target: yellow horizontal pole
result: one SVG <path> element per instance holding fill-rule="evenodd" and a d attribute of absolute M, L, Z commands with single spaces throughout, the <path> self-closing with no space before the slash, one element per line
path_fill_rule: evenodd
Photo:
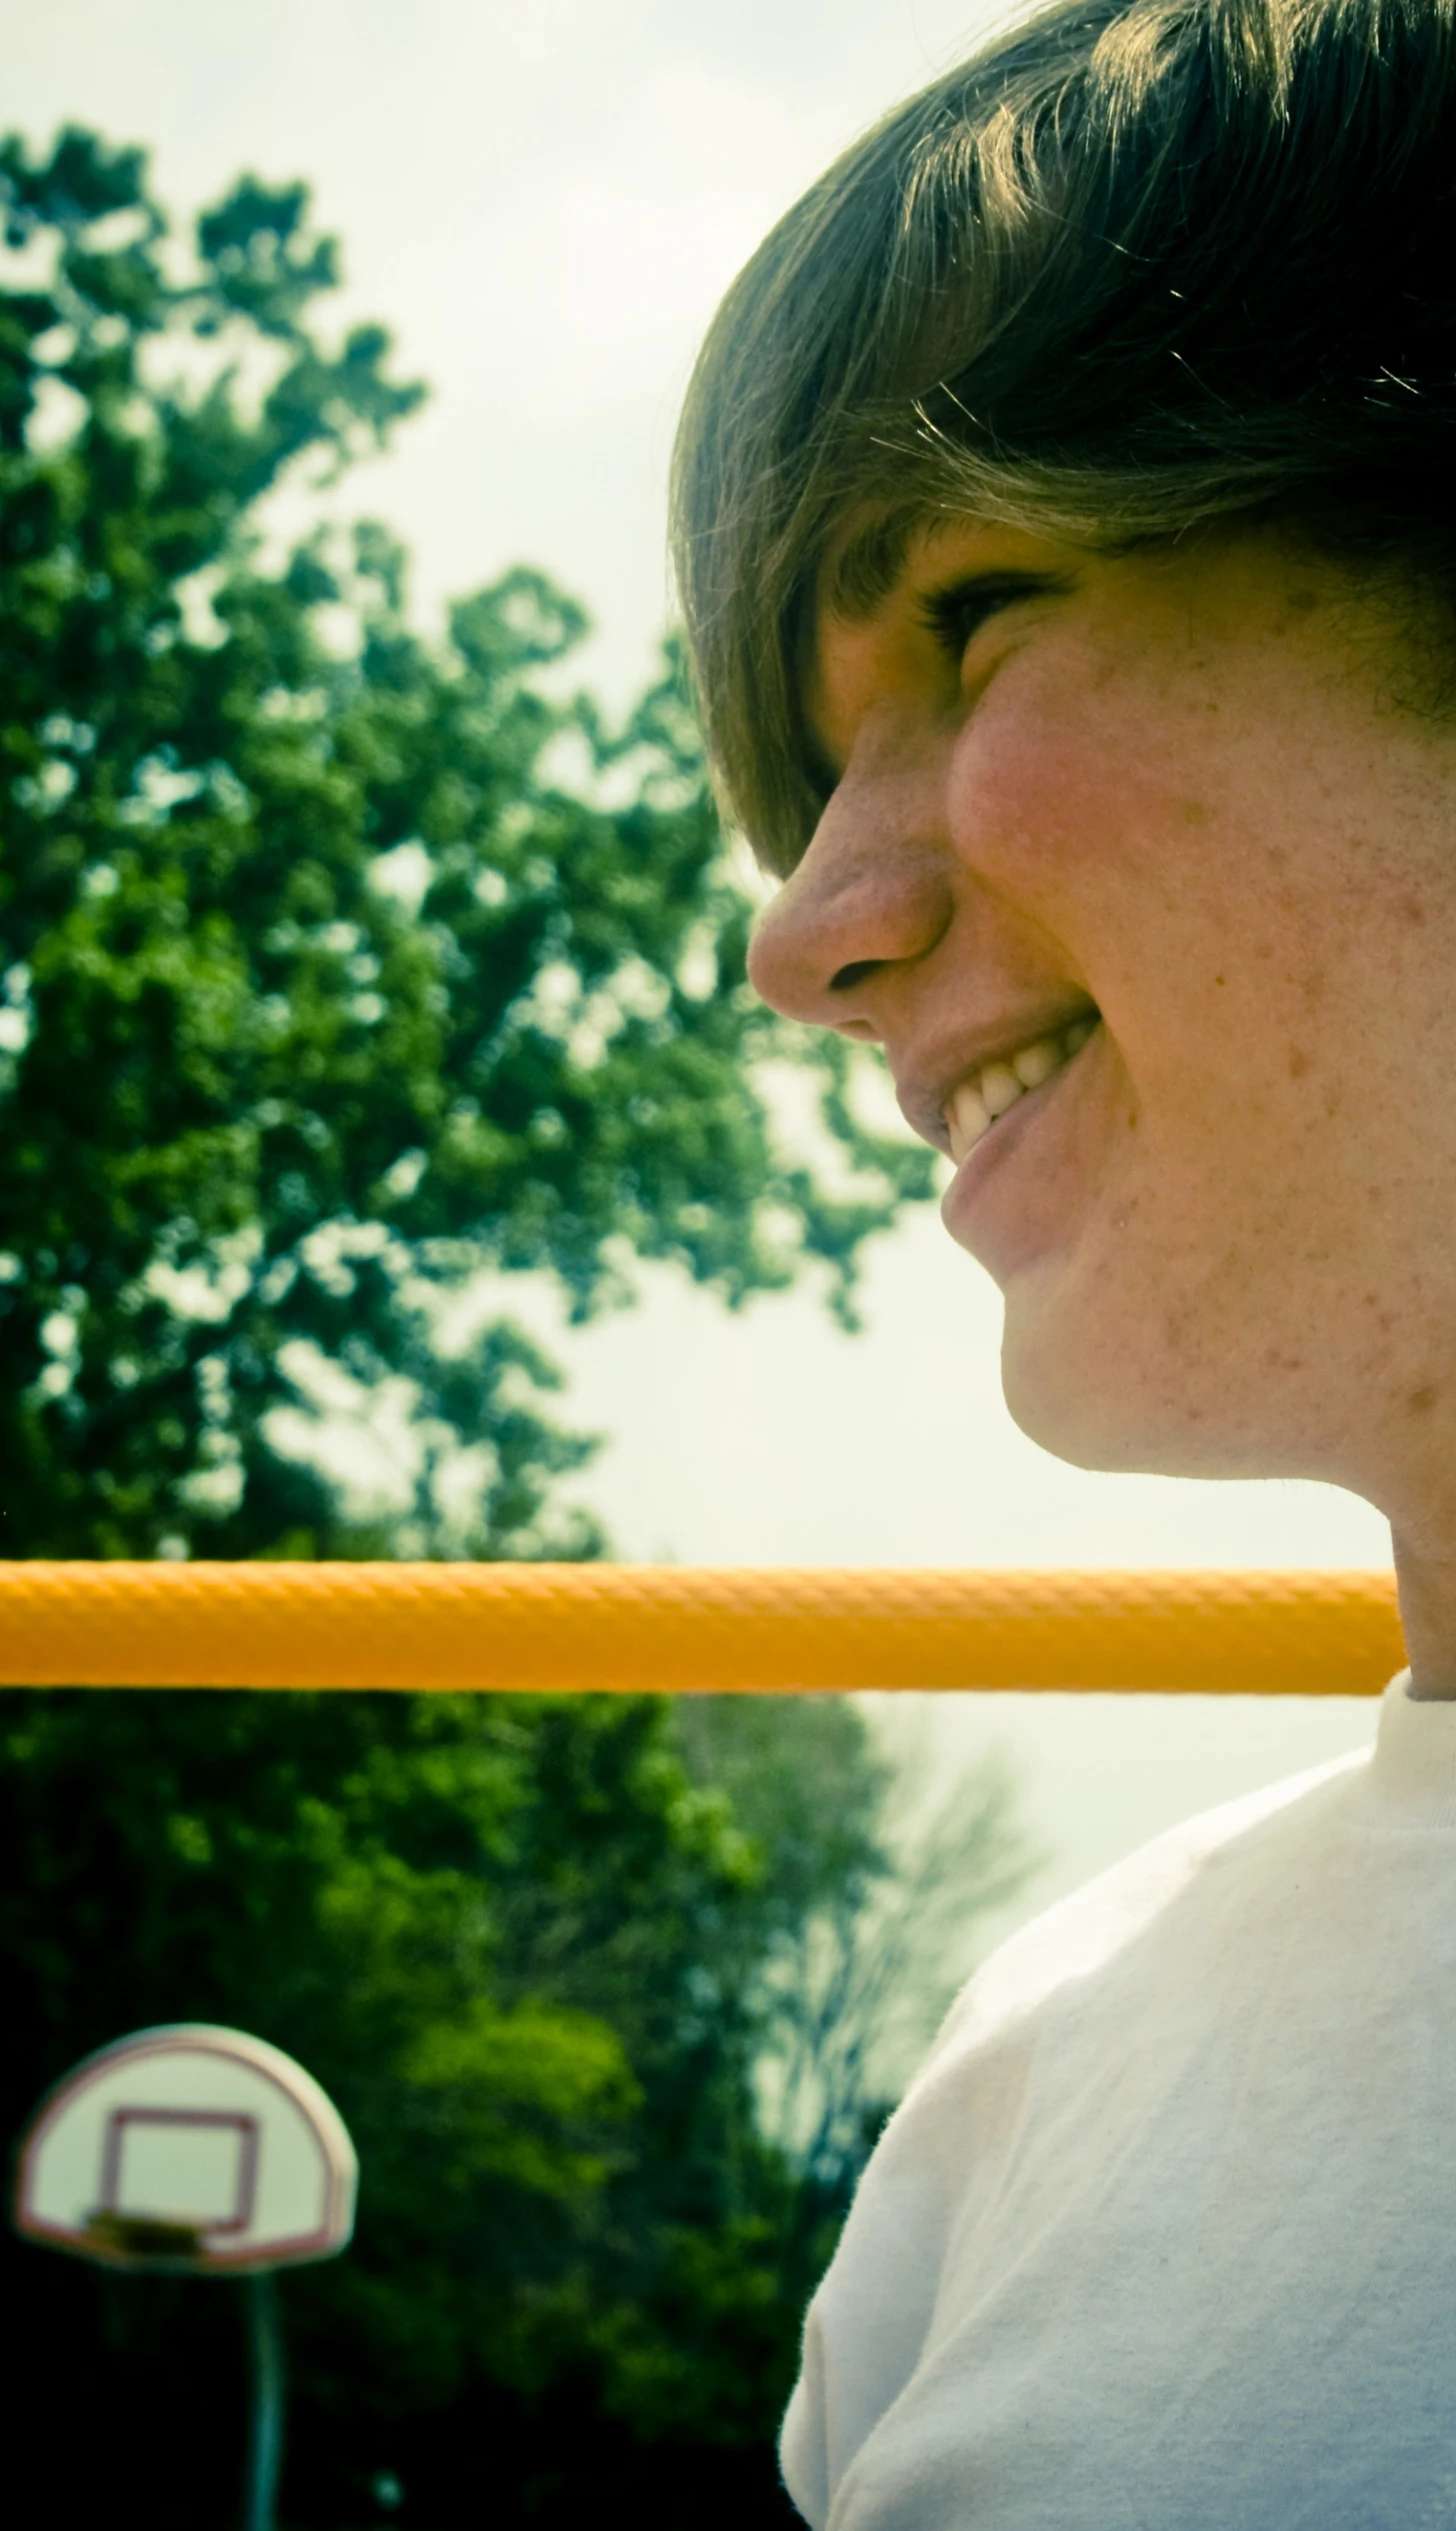
<path fill-rule="evenodd" d="M 691 1568 L 672 1566 L 247 1562 L 236 1563 L 0 1562 L 0 1685 L 402 1689 L 793 1692 L 838 1689 L 1060 1689 L 1350 1695 L 1376 1693 L 1403 1662 L 1393 1577 L 1386 1572 L 1253 1572 Z"/>

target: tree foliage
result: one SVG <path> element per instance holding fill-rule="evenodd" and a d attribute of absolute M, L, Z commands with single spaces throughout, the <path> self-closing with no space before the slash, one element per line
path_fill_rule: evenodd
<path fill-rule="evenodd" d="M 841 1175 L 780 1152 L 754 1075 L 784 1044 L 742 983 L 747 901 L 730 876 L 672 665 L 617 731 L 561 681 L 586 620 L 572 602 L 524 567 L 454 608 L 438 643 L 410 628 L 402 554 L 381 528 L 315 529 L 276 554 L 278 507 L 385 439 L 419 402 L 372 325 L 327 348 L 313 319 L 338 270 L 335 246 L 310 228 L 305 188 L 242 181 L 181 249 L 146 190 L 141 158 L 72 131 L 38 164 L 13 139 L 0 147 L 8 279 L 0 303 L 0 1085 L 5 1185 L 0 1294 L 0 1457 L 7 1552 L 98 1553 L 589 1552 L 590 1525 L 552 1517 L 551 1487 L 583 1454 L 542 1409 L 553 1368 L 505 1318 L 450 1344 L 451 1305 L 486 1268 L 548 1272 L 583 1316 L 620 1293 L 631 1257 L 671 1258 L 732 1301 L 787 1281 L 807 1256 L 848 1277 L 859 1239 L 927 1180 L 927 1157 L 856 1124 L 843 1049 L 816 1053 L 825 1151 Z M 390 1386 L 416 1406 L 418 1476 L 412 1519 L 369 1538 L 310 1456 L 278 1438 L 318 1412 L 324 1371 L 361 1414 Z M 441 1481 L 468 1453 L 466 1486 Z"/>
<path fill-rule="evenodd" d="M 637 1257 L 671 1259 L 733 1304 L 820 1261 L 846 1307 L 858 1242 L 928 1181 L 928 1161 L 859 1121 L 848 1050 L 806 1052 L 820 1119 L 807 1157 L 780 1147 L 762 1085 L 792 1041 L 745 993 L 745 926 L 672 665 L 618 729 L 566 682 L 581 611 L 524 567 L 457 606 L 435 642 L 410 624 L 402 554 L 379 527 L 279 526 L 418 404 L 376 326 L 328 342 L 317 315 L 338 271 L 302 189 L 244 181 L 181 242 L 147 191 L 142 157 L 72 131 L 43 160 L 0 144 L 0 1148 L 0 1548 L 9 1555 L 594 1554 L 604 1541 L 558 1492 L 587 1449 L 548 1413 L 555 1369 L 498 1305 L 503 1276 L 546 1273 L 581 1316 L 623 1295 Z M 286 2280 L 294 2395 L 286 2517 L 298 2526 L 577 2521 L 602 2495 L 643 2525 L 786 2520 L 770 2450 L 806 2295 L 831 2240 L 875 2106 L 860 2052 L 813 2154 L 765 2131 L 757 2069 L 798 2015 L 824 2018 L 809 1924 L 843 1943 L 888 1879 L 880 1776 L 858 1717 L 837 1703 L 669 1711 L 649 1700 L 13 1695 L 0 1702 L 0 1933 L 10 2038 L 0 2079 L 12 2134 L 43 2087 L 89 2048 L 150 2020 L 234 2021 L 297 2053 L 334 2093 L 362 2148 L 362 2220 L 348 2259 Z M 29 2520 L 102 2519 L 197 2531 L 233 2518 L 241 2368 L 224 2289 L 97 2276 L 12 2242 L 0 2254 L 18 2439 L 11 2498 Z M 398 1517 L 360 1519 L 314 1446 L 322 1418 L 388 1401 L 412 1420 L 414 1499 Z"/>
<path fill-rule="evenodd" d="M 294 2386 L 288 2519 L 331 2527 L 376 2518 L 369 2487 L 387 2471 L 410 2491 L 406 2522 L 449 2527 L 480 2520 L 489 2490 L 510 2519 L 574 2519 L 602 2471 L 638 2488 L 645 2519 L 670 2521 L 678 2475 L 712 2461 L 720 2482 L 698 2519 L 777 2519 L 770 2439 L 793 2369 L 799 2313 L 830 2242 L 844 2192 L 807 2180 L 757 2133 L 751 2081 L 758 2022 L 753 1974 L 795 1906 L 803 1861 L 743 1832 L 725 1798 L 683 1764 L 668 1711 L 648 1700 L 56 1695 L 5 1699 L 0 1762 L 0 1939 L 11 2024 L 1 2085 L 8 2132 L 16 2133 L 40 2086 L 104 2037 L 161 2020 L 203 2018 L 253 2029 L 302 2058 L 342 2106 L 362 2156 L 360 2231 L 346 2260 L 284 2280 Z M 14 2466 L 37 2518 L 90 2518 L 136 2478 L 154 2531 L 200 2531 L 231 2520 L 241 2428 L 239 2355 L 218 2289 L 101 2278 L 12 2243 L 4 2262 L 11 2392 L 38 2428 Z M 78 2445 L 56 2430 L 82 2397 L 95 2431 Z"/>

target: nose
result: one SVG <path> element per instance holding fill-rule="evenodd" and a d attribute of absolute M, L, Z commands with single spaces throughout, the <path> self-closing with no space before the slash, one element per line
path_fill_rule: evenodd
<path fill-rule="evenodd" d="M 882 1038 L 898 986 L 943 936 L 952 916 L 952 895 L 946 859 L 932 834 L 894 811 L 879 785 L 877 803 L 852 796 L 843 784 L 833 796 L 801 862 L 756 924 L 748 953 L 748 978 L 762 999 L 786 1016 L 861 1038 Z"/>

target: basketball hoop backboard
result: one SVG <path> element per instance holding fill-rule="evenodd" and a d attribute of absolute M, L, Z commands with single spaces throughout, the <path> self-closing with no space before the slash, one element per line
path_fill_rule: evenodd
<path fill-rule="evenodd" d="M 357 2165 L 347 2130 L 320 2086 L 294 2060 L 256 2037 L 198 2023 L 147 2029 L 102 2049 L 73 2070 L 42 2103 L 23 2142 L 15 2220 L 21 2235 L 113 2266 L 237 2274 L 326 2258 L 344 2248 L 352 2231 Z"/>

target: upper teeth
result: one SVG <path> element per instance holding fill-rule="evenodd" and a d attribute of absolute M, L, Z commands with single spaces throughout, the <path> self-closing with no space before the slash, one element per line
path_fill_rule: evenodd
<path fill-rule="evenodd" d="M 943 1110 L 953 1161 L 958 1167 L 992 1124 L 1024 1095 L 1067 1062 L 1086 1042 L 1097 1022 L 1083 1017 L 1056 1034 L 1041 1037 L 1006 1057 L 990 1061 L 960 1084 Z"/>

